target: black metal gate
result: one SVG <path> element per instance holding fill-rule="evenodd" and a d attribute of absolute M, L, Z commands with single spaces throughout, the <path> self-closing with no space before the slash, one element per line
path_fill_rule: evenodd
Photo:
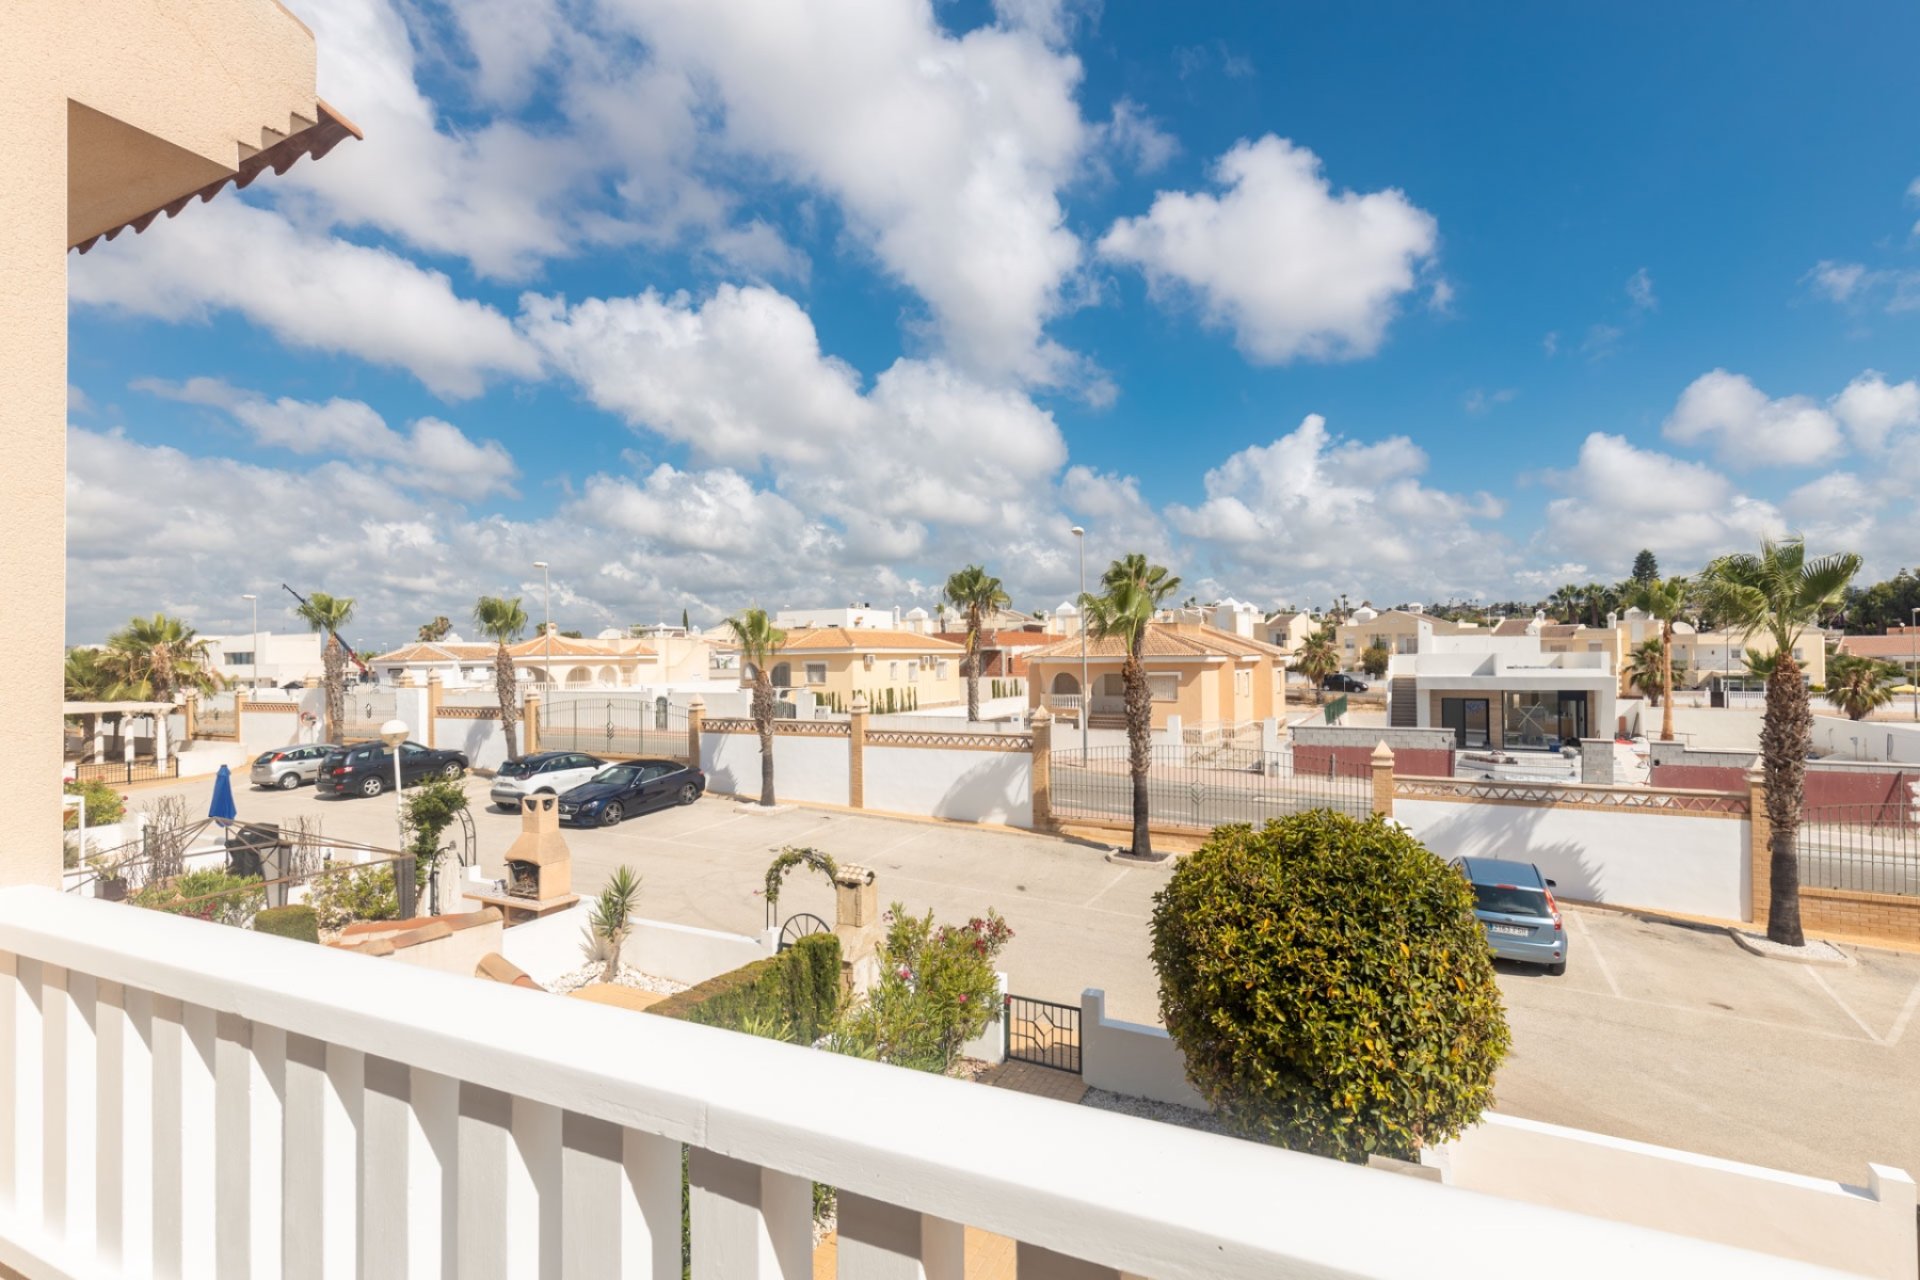
<path fill-rule="evenodd" d="M 554 695 L 541 703 L 539 736 L 541 749 L 583 751 L 612 758 L 656 756 L 686 759 L 688 750 L 687 708 L 664 697 L 607 697 Z"/>
<path fill-rule="evenodd" d="M 1081 1007 L 1008 994 L 1004 1001 L 1003 1024 L 1007 1059 L 1077 1073 L 1081 1071 Z"/>

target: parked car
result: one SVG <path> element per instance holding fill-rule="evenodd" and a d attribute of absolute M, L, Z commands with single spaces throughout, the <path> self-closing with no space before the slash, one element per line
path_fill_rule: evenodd
<path fill-rule="evenodd" d="M 1455 859 L 1452 865 L 1460 870 L 1474 890 L 1476 918 L 1481 922 L 1495 957 L 1546 966 L 1550 974 L 1559 975 L 1565 971 L 1569 939 L 1552 892 L 1555 882 L 1542 876 L 1534 864 L 1519 861 L 1476 857 Z"/>
<path fill-rule="evenodd" d="M 341 749 L 337 744 L 319 743 L 315 744 L 295 744 L 262 752 L 253 762 L 250 773 L 251 783 L 255 788 L 293 790 L 305 783 L 315 782 L 326 756 Z"/>
<path fill-rule="evenodd" d="M 392 752 L 380 741 L 365 741 L 334 749 L 321 764 L 316 786 L 319 794 L 377 796 L 394 784 L 394 765 Z M 400 743 L 401 771 L 404 785 L 413 785 L 430 777 L 437 776 L 453 779 L 463 776 L 469 767 L 468 757 L 463 752 L 432 748 L 410 741 Z"/>
<path fill-rule="evenodd" d="M 1366 692 L 1369 688 L 1367 682 L 1356 676 L 1349 673 L 1333 673 L 1323 678 L 1321 686 L 1323 690 L 1339 692 Z"/>
<path fill-rule="evenodd" d="M 670 760 L 632 760 L 608 765 L 589 780 L 560 795 L 560 822 L 585 826 L 615 826 L 626 817 L 645 810 L 675 804 L 692 804 L 704 791 L 706 780 L 701 770 Z"/>
<path fill-rule="evenodd" d="M 593 756 L 577 752 L 551 751 L 537 753 L 501 764 L 490 791 L 490 802 L 497 807 L 518 811 L 523 796 L 545 792 L 558 795 L 589 780 L 608 763 Z"/>

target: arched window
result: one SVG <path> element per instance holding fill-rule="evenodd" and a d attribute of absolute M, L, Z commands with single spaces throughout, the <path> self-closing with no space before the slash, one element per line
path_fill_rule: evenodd
<path fill-rule="evenodd" d="M 780 662 L 771 671 L 771 684 L 777 688 L 790 688 L 792 684 L 790 663 Z"/>
<path fill-rule="evenodd" d="M 1057 674 L 1052 681 L 1051 692 L 1056 695 L 1068 696 L 1080 693 L 1080 685 L 1076 676 L 1071 673 L 1063 671 Z"/>

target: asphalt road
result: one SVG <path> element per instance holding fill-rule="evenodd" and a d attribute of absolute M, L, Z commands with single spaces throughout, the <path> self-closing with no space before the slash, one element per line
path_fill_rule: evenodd
<path fill-rule="evenodd" d="M 1864 1182 L 1868 1161 L 1920 1169 L 1920 955 L 1858 949 L 1853 969 L 1818 969 L 1749 957 L 1718 931 L 1654 922 L 1610 911 L 1573 908 L 1566 912 L 1572 944 L 1564 977 L 1504 964 L 1500 976 L 1515 1046 L 1497 1081 L 1499 1111 L 1852 1183 Z M 785 843 L 810 844 L 875 870 L 881 899 L 957 921 L 996 907 L 1016 932 L 1002 960 L 1015 993 L 1073 1003 L 1089 985 L 1106 989 L 1112 1017 L 1157 1021 L 1156 982 L 1147 954 L 1151 899 L 1167 872 L 1110 865 L 1097 847 L 1069 840 L 809 809 L 760 814 L 716 798 L 692 806 L 641 816 L 610 830 L 569 831 L 575 889 L 592 893 L 617 864 L 630 863 L 642 877 L 642 911 L 651 917 L 745 934 L 763 924 L 762 880 L 773 851 Z M 241 817 L 280 821 L 300 812 L 319 816 L 324 834 L 386 844 L 394 835 L 394 798 L 322 800 L 304 788 L 296 793 L 241 792 Z M 479 809 L 475 814 L 481 863 L 494 875 L 519 827 L 518 816 Z M 781 912 L 832 916 L 832 891 L 818 878 L 795 872 L 780 902 Z M 176 787 L 199 812 L 210 786 L 199 782 Z M 485 805 L 485 783 L 469 782 L 476 807 Z M 136 805 L 158 793 L 144 788 L 131 796 Z"/>

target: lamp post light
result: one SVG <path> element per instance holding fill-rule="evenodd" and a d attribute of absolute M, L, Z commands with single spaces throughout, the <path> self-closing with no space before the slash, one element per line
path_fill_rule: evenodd
<path fill-rule="evenodd" d="M 550 569 L 547 561 L 536 561 L 533 566 L 543 571 L 543 630 L 545 651 L 546 679 L 549 684 L 553 683 Z"/>
<path fill-rule="evenodd" d="M 251 654 L 251 668 L 250 679 L 253 691 L 257 694 L 258 688 L 258 643 L 259 637 L 257 603 L 257 595 L 249 593 L 242 597 L 251 604 L 252 618 L 253 640 Z"/>
<path fill-rule="evenodd" d="M 1085 614 L 1086 579 L 1085 566 L 1085 528 L 1076 525 L 1070 530 L 1077 540 L 1079 560 L 1080 599 L 1076 602 L 1079 618 L 1081 661 L 1081 705 L 1078 716 L 1082 739 L 1082 766 L 1087 765 L 1089 745 L 1089 721 L 1091 702 L 1091 692 L 1088 675 L 1087 622 Z"/>

